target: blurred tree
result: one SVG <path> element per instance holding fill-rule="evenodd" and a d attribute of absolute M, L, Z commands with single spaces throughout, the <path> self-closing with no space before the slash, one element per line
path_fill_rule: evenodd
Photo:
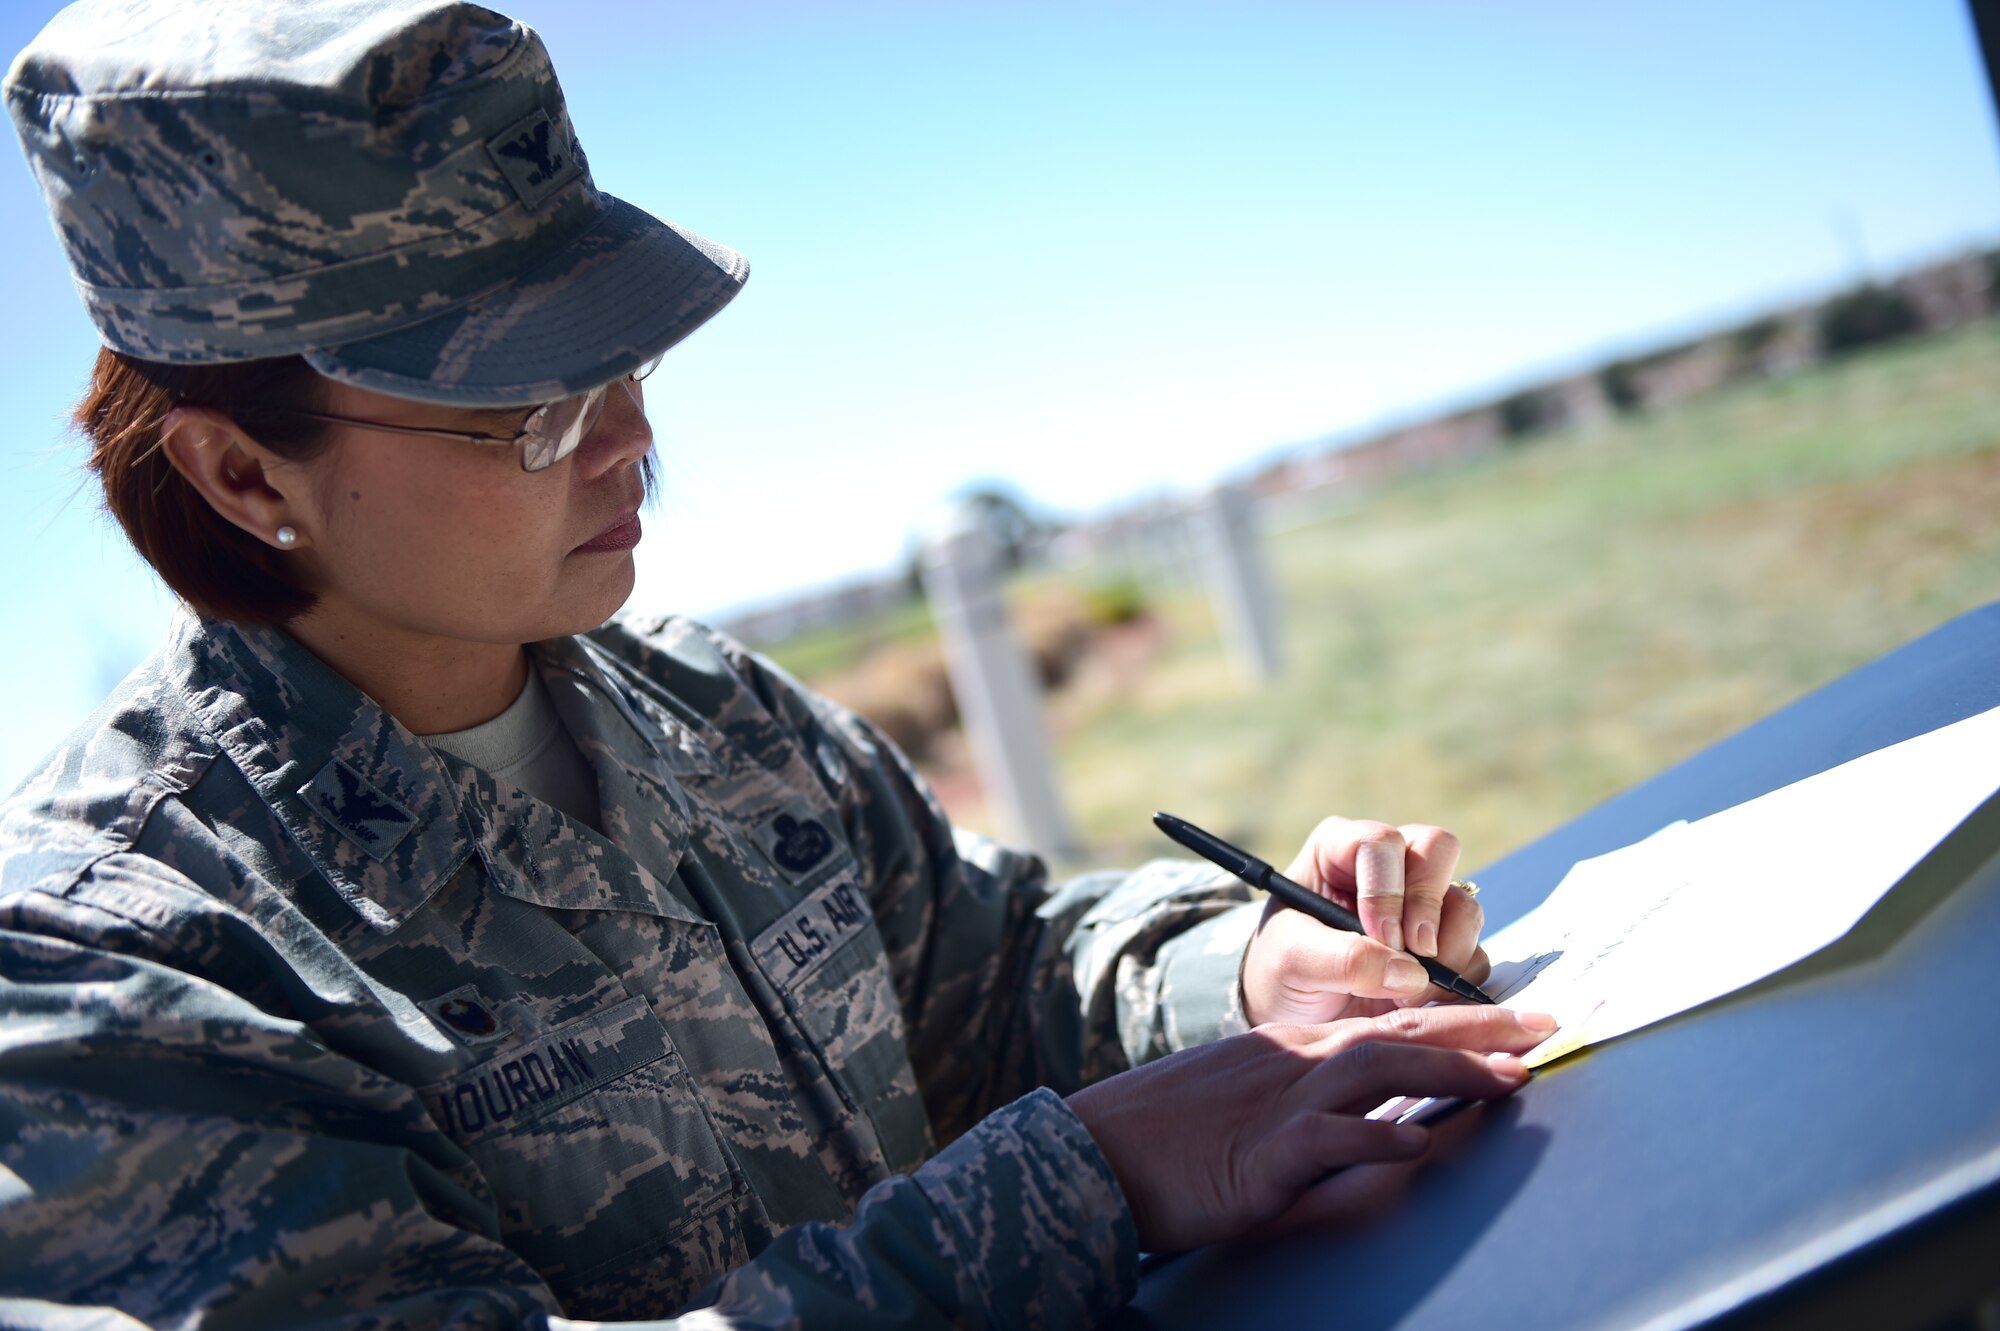
<path fill-rule="evenodd" d="M 1782 332 L 1782 325 L 1775 316 L 1765 316 L 1734 330 L 1730 335 L 1733 358 L 1732 375 L 1760 375 L 1766 372 L 1766 353 Z"/>
<path fill-rule="evenodd" d="M 1639 381 L 1640 360 L 1620 359 L 1609 363 L 1600 372 L 1600 382 L 1606 397 L 1616 411 L 1622 414 L 1630 414 L 1644 407 L 1643 394 Z"/>
<path fill-rule="evenodd" d="M 1510 442 L 1518 441 L 1553 424 L 1559 409 L 1547 394 L 1533 389 L 1516 393 L 1502 400 L 1498 408 L 1504 437 Z"/>
<path fill-rule="evenodd" d="M 1827 357 L 1838 356 L 1858 348 L 1908 335 L 1918 328 L 1916 312 L 1908 298 L 1892 288 L 1869 284 L 1829 300 L 1820 310 L 1819 327 L 1822 348 Z"/>
<path fill-rule="evenodd" d="M 1002 482 L 987 481 L 974 484 L 956 495 L 957 501 L 972 510 L 1001 553 L 1003 567 L 1010 571 L 1018 568 L 1054 532 L 1054 524 L 1034 512 L 1017 489 Z"/>

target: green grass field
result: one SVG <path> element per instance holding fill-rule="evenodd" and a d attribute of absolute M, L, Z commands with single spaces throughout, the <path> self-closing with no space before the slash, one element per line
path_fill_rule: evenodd
<path fill-rule="evenodd" d="M 1446 824 L 1463 837 L 1468 865 L 1492 859 L 1823 683 L 2000 592 L 2000 324 L 1987 323 L 1622 422 L 1589 437 L 1547 437 L 1454 470 L 1417 476 L 1273 535 L 1270 549 L 1286 607 L 1287 674 L 1261 689 L 1237 681 L 1199 599 L 1164 606 L 1171 643 L 1121 698 L 1066 716 L 1059 752 L 1065 793 L 1095 862 L 1125 862 L 1163 849 L 1146 820 L 1154 808 L 1174 809 L 1283 863 L 1325 812 Z"/>

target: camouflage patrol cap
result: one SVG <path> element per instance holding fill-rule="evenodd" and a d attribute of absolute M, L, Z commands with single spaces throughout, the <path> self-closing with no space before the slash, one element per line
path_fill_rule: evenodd
<path fill-rule="evenodd" d="M 527 26 L 456 0 L 84 0 L 62 11 L 15 61 L 4 83 L 7 106 L 48 205 L 86 307 L 108 347 L 139 357 L 172 362 L 213 362 L 302 353 L 325 376 L 400 397 L 465 405 L 520 405 L 563 397 L 619 377 L 700 326 L 735 294 L 749 271 L 742 257 L 596 189 L 541 39 Z"/>

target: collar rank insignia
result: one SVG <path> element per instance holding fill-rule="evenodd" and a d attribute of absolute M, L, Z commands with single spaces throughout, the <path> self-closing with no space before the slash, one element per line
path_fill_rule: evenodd
<path fill-rule="evenodd" d="M 382 860 L 418 822 L 413 814 L 367 781 L 342 760 L 336 758 L 328 762 L 313 779 L 298 789 L 297 794 L 320 816 L 372 858 Z"/>
<path fill-rule="evenodd" d="M 422 1001 L 419 1005 L 456 1040 L 466 1045 L 483 1045 L 503 1039 L 511 1033 L 511 1028 L 503 1024 L 493 1009 L 481 999 L 475 986 L 468 984 L 438 997 Z"/>
<path fill-rule="evenodd" d="M 811 818 L 797 819 L 788 814 L 779 814 L 772 825 L 773 844 L 771 854 L 776 863 L 789 872 L 797 874 L 807 871 L 824 859 L 833 849 L 832 837 L 819 822 Z"/>

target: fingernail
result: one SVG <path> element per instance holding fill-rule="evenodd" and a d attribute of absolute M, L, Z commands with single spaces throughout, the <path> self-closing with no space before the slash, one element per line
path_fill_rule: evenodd
<path fill-rule="evenodd" d="M 1391 948 L 1399 951 L 1403 950 L 1403 932 L 1400 920 L 1391 916 L 1382 923 L 1381 941 Z"/>
<path fill-rule="evenodd" d="M 1531 1032 L 1544 1035 L 1553 1033 L 1559 1024 L 1555 1016 L 1545 1013 L 1519 1013 L 1518 1018 L 1521 1025 Z"/>
<path fill-rule="evenodd" d="M 1436 926 L 1427 921 L 1419 923 L 1413 930 L 1413 943 L 1412 950 L 1419 955 L 1427 957 L 1435 957 L 1437 950 L 1436 942 L 1437 938 Z"/>
<path fill-rule="evenodd" d="M 1429 1131 L 1420 1125 L 1410 1124 L 1398 1124 L 1393 1131 L 1397 1146 L 1409 1152 L 1414 1153 L 1423 1149 L 1429 1138 Z"/>
<path fill-rule="evenodd" d="M 1510 1079 L 1519 1080 L 1527 1076 L 1527 1068 L 1517 1056 L 1504 1053 L 1489 1054 L 1487 1061 L 1495 1072 Z"/>
<path fill-rule="evenodd" d="M 1385 979 L 1388 987 L 1408 993 L 1421 992 L 1429 983 L 1428 974 L 1419 963 L 1409 957 L 1394 957 L 1388 961 Z"/>

